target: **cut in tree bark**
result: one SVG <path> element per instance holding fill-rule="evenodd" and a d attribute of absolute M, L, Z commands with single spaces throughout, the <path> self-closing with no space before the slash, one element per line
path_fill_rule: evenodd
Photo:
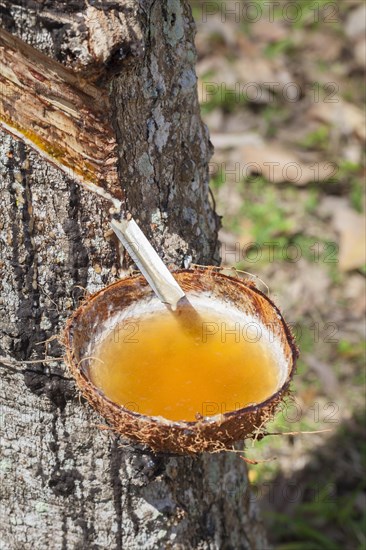
<path fill-rule="evenodd" d="M 236 454 L 203 455 L 198 458 L 158 455 L 120 439 L 107 429 L 99 430 L 104 420 L 79 398 L 72 379 L 61 361 L 27 362 L 62 356 L 63 350 L 53 336 L 61 333 L 66 319 L 86 293 L 97 290 L 122 275 L 120 252 L 108 225 L 108 201 L 89 193 L 18 139 L 1 132 L 0 159 L 1 183 L 1 300 L 0 304 L 1 406 L 1 549 L 199 548 L 266 548 L 265 538 L 248 485 L 245 465 Z M 179 268 L 190 257 L 199 264 L 218 263 L 217 218 L 209 202 L 207 166 L 211 151 L 208 134 L 200 118 L 196 91 L 194 27 L 187 1 L 106 1 L 38 2 L 30 1 L 0 2 L 3 28 L 88 81 L 87 86 L 104 96 L 106 121 L 112 120 L 118 143 L 119 173 L 116 192 L 123 194 L 129 209 L 166 262 Z M 2 61 L 17 50 L 3 45 L 0 51 Z M 102 154 L 99 144 L 95 144 L 93 160 Z"/>
<path fill-rule="evenodd" d="M 0 126 L 34 148 L 49 161 L 67 172 L 70 177 L 76 178 L 93 189 L 97 186 L 112 194 L 117 198 L 122 198 L 117 171 L 117 151 L 115 134 L 106 113 L 110 113 L 110 103 L 105 89 L 91 84 L 76 75 L 23 41 L 0 29 L 0 49 L 2 53 L 0 64 Z"/>

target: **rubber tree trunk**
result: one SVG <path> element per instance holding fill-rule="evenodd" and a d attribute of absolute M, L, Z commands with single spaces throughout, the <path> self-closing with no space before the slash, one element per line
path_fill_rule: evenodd
<path fill-rule="evenodd" d="M 201 548 L 266 548 L 265 538 L 248 485 L 245 463 L 235 454 L 202 455 L 196 458 L 158 455 L 124 441 L 103 427 L 105 422 L 80 397 L 62 361 L 28 363 L 24 361 L 63 356 L 63 349 L 53 336 L 61 333 L 66 319 L 86 292 L 95 291 L 122 276 L 121 252 L 108 226 L 108 204 L 85 191 L 21 142 L 1 132 L 0 159 L 1 181 L 1 363 L 1 549 Z M 113 1 L 33 2 L 2 2 L 2 25 L 10 32 L 76 71 L 80 76 L 109 89 L 111 113 L 118 140 L 120 180 L 128 207 L 167 263 L 179 267 L 191 257 L 199 264 L 217 263 L 217 218 L 209 202 L 207 167 L 211 149 L 207 131 L 200 118 L 196 91 L 194 27 L 188 1 Z"/>

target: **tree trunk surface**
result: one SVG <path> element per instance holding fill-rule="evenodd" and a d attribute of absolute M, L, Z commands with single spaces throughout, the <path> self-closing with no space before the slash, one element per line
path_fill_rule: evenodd
<path fill-rule="evenodd" d="M 86 191 L 21 142 L 1 132 L 0 156 L 1 186 L 1 299 L 0 303 L 1 407 L 1 550 L 56 549 L 225 548 L 266 549 L 265 535 L 249 490 L 245 464 L 235 453 L 205 454 L 195 457 L 158 455 L 121 439 L 108 429 L 101 430 L 104 420 L 81 398 L 62 360 L 28 364 L 24 361 L 59 358 L 63 355 L 62 346 L 52 336 L 61 334 L 66 320 L 86 293 L 94 292 L 126 273 L 121 267 L 124 258 L 108 225 L 108 202 Z M 188 2 L 180 0 L 36 2 L 35 1 L 2 2 L 2 27 L 109 92 L 110 114 L 118 140 L 120 184 L 130 211 L 168 264 L 179 267 L 191 258 L 199 264 L 218 263 L 217 237 L 218 219 L 209 201 L 207 166 L 211 151 L 208 133 L 199 116 L 195 70 L 194 26 Z"/>

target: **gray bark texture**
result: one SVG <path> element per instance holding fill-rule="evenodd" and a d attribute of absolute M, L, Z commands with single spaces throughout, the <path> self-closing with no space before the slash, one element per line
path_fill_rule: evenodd
<path fill-rule="evenodd" d="M 61 335 L 66 319 L 86 293 L 95 292 L 124 274 L 122 255 L 108 225 L 108 202 L 86 191 L 23 144 L 1 132 L 0 154 L 1 254 L 0 348 L 1 362 L 1 471 L 0 550 L 56 549 L 225 548 L 267 548 L 264 534 L 248 485 L 245 463 L 234 453 L 189 457 L 152 454 L 148 449 L 127 443 L 105 427 L 103 419 L 80 397 L 63 361 L 25 362 L 63 356 L 63 349 L 54 335 Z M 0 1 L 3 28 L 95 82 L 107 82 L 114 125 L 118 140 L 120 180 L 128 207 L 166 262 L 179 268 L 190 255 L 196 263 L 217 263 L 217 219 L 209 200 L 207 167 L 211 149 L 207 131 L 200 118 L 196 91 L 194 29 L 189 3 L 184 0 L 98 1 Z"/>

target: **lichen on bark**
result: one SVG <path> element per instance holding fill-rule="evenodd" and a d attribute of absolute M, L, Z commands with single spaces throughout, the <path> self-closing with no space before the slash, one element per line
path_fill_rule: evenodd
<path fill-rule="evenodd" d="M 218 218 L 210 204 L 208 184 L 208 160 L 212 152 L 207 129 L 200 118 L 194 64 L 196 56 L 194 45 L 195 29 L 188 3 L 176 2 L 152 2 L 142 15 L 141 24 L 144 30 L 144 54 L 127 64 L 122 72 L 112 81 L 111 85 L 115 114 L 114 120 L 119 147 L 120 175 L 128 206 L 133 215 L 143 228 L 165 261 L 182 267 L 186 256 L 193 257 L 197 263 L 206 264 L 218 263 L 217 236 Z"/>

